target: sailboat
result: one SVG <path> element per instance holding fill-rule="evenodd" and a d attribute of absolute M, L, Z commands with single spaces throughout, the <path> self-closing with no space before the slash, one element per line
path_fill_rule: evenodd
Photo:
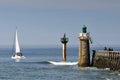
<path fill-rule="evenodd" d="M 15 34 L 15 38 L 14 42 L 15 40 L 14 45 L 14 51 L 12 56 L 10 57 L 13 59 L 17 62 L 18 62 L 22 59 L 25 59 L 25 56 L 21 53 L 19 44 L 18 37 L 17 28 Z"/>

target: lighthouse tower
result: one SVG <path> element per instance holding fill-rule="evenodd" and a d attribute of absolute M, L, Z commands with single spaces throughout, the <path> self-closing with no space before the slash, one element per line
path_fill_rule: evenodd
<path fill-rule="evenodd" d="M 66 61 L 66 45 L 68 41 L 68 38 L 66 38 L 66 34 L 63 34 L 65 35 L 61 38 L 61 42 L 63 46 L 62 55 L 63 61 Z"/>
<path fill-rule="evenodd" d="M 90 64 L 90 52 L 89 43 L 90 37 L 88 32 L 87 34 L 87 27 L 84 25 L 82 29 L 82 33 L 79 34 L 80 45 L 79 46 L 79 51 L 78 62 L 78 66 L 83 67 L 88 67 Z"/>

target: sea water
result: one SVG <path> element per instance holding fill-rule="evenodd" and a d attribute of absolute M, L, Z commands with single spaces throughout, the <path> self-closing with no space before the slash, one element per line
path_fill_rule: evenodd
<path fill-rule="evenodd" d="M 76 65 L 55 65 L 48 62 L 50 61 L 55 61 L 57 62 L 62 61 L 62 49 L 60 48 L 23 48 L 22 51 L 26 59 L 22 60 L 19 62 L 15 62 L 15 61 L 11 59 L 12 52 L 11 49 L 7 48 L 1 48 L 0 51 L 0 80 L 120 80 L 120 73 L 118 72 L 111 71 L 107 69 L 98 69 L 94 67 L 87 67 L 85 68 L 79 67 Z M 74 62 L 78 61 L 78 48 L 68 48 L 67 51 L 67 61 L 70 62 Z"/>

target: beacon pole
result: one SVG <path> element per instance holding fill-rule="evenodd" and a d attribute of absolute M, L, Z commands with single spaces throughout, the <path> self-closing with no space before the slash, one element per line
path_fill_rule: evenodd
<path fill-rule="evenodd" d="M 63 34 L 65 35 L 61 38 L 61 42 L 63 46 L 62 47 L 62 56 L 64 63 L 66 60 L 66 46 L 68 45 L 66 45 L 69 39 L 67 37 L 66 39 L 66 34 Z"/>

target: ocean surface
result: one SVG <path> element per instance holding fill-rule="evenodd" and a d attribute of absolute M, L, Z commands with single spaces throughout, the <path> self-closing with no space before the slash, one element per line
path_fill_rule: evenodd
<path fill-rule="evenodd" d="M 15 61 L 11 59 L 12 51 L 11 49 L 7 48 L 1 48 L 0 51 L 0 80 L 120 80 L 120 73 L 118 72 L 110 71 L 107 69 L 98 69 L 94 67 L 87 67 L 85 68 L 79 67 L 76 65 L 55 65 L 50 63 L 50 61 L 61 62 L 62 60 L 62 48 L 22 48 L 22 52 L 26 58 L 27 59 L 22 60 L 19 62 L 15 62 Z M 78 60 L 78 48 L 67 48 L 67 61 L 72 63 L 73 62 L 77 62 Z"/>

